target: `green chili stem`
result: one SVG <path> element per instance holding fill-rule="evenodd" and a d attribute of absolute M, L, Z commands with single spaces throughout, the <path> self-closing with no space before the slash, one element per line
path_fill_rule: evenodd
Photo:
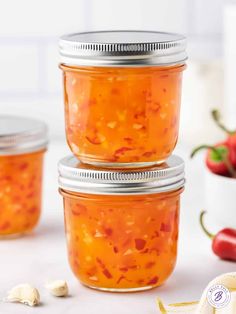
<path fill-rule="evenodd" d="M 230 174 L 233 178 L 236 178 L 236 171 L 230 161 L 228 157 L 225 157 L 224 160 L 224 162 Z"/>
<path fill-rule="evenodd" d="M 214 237 L 214 235 L 207 230 L 204 224 L 203 218 L 206 213 L 206 211 L 202 211 L 200 215 L 200 224 L 203 230 L 207 236 L 211 239 L 215 238 Z"/>
<path fill-rule="evenodd" d="M 213 119 L 219 128 L 221 129 L 229 135 L 233 134 L 234 133 L 236 132 L 231 130 L 230 130 L 221 122 L 221 118 L 220 114 L 218 110 L 214 109 L 215 110 L 212 110 L 211 114 Z"/>
<path fill-rule="evenodd" d="M 219 158 L 222 158 L 222 156 L 219 152 L 215 147 L 210 145 L 204 145 L 206 144 L 199 146 L 195 148 L 192 152 L 190 156 L 190 158 L 193 158 L 196 154 L 197 153 L 201 150 L 206 149 L 210 149 L 215 152 L 216 156 L 217 154 Z"/>

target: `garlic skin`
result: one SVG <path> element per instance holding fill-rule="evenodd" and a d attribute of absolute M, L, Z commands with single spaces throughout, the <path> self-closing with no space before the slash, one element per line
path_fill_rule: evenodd
<path fill-rule="evenodd" d="M 64 297 L 68 296 L 69 291 L 68 290 L 68 286 L 66 282 L 67 281 L 61 280 L 57 280 L 49 282 L 44 286 L 50 291 L 50 292 L 53 296 L 60 297 Z"/>
<path fill-rule="evenodd" d="M 7 301 L 12 302 L 18 302 L 32 307 L 38 305 L 40 302 L 40 295 L 37 289 L 33 287 L 29 284 L 21 284 L 14 287 L 8 292 Z"/>

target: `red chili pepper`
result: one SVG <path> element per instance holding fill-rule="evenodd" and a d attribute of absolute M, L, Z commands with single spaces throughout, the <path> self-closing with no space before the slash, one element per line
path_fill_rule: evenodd
<path fill-rule="evenodd" d="M 229 159 L 234 167 L 236 167 L 236 131 L 228 129 L 221 121 L 220 113 L 216 110 L 213 110 L 212 113 L 213 120 L 215 121 L 218 127 L 222 130 L 228 135 L 227 144 L 229 148 Z"/>
<path fill-rule="evenodd" d="M 212 243 L 212 249 L 215 254 L 216 255 L 222 259 L 227 260 L 235 261 L 236 263 L 236 229 L 226 228 L 220 231 L 215 235 L 211 234 L 206 228 L 203 222 L 203 218 L 206 212 L 204 210 L 200 215 L 200 223 L 203 230 L 207 235 L 209 237 L 213 240 Z"/>
<path fill-rule="evenodd" d="M 228 140 L 228 144 L 230 148 L 230 152 L 229 157 L 232 164 L 236 169 L 236 133 L 234 134 L 229 136 Z"/>
<path fill-rule="evenodd" d="M 233 177 L 236 177 L 236 172 L 232 165 L 230 159 L 229 161 L 230 152 L 227 143 L 219 143 L 214 146 L 206 145 L 202 145 L 194 149 L 191 154 L 191 158 L 195 156 L 196 153 L 203 149 L 207 149 L 206 162 L 206 164 L 209 170 L 216 174 L 227 176 L 229 175 Z"/>
<path fill-rule="evenodd" d="M 236 149 L 236 133 L 232 133 L 234 134 L 230 134 L 228 140 L 229 146 L 233 148 L 235 151 Z"/>

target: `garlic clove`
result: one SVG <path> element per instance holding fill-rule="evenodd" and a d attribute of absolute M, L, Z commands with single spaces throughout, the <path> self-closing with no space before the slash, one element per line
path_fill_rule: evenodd
<path fill-rule="evenodd" d="M 30 306 L 34 306 L 39 304 L 40 302 L 40 295 L 37 289 L 33 287 L 29 284 L 21 284 L 14 287 L 8 292 L 7 301 L 12 302 L 17 302 L 25 304 Z"/>
<path fill-rule="evenodd" d="M 49 282 L 44 286 L 50 291 L 50 293 L 53 295 L 57 297 L 64 297 L 68 296 L 68 286 L 66 282 L 67 281 L 61 280 L 57 280 Z"/>

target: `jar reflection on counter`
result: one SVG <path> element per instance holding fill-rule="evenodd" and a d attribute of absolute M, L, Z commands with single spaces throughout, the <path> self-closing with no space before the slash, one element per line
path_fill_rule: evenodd
<path fill-rule="evenodd" d="M 31 231 L 36 225 L 39 219 L 41 211 L 43 160 L 47 144 L 47 128 L 45 124 L 40 121 L 36 120 L 12 116 L 0 116 L 0 237 L 17 236 Z"/>
<path fill-rule="evenodd" d="M 111 32 L 98 32 L 73 34 L 62 37 L 60 42 L 61 62 L 60 68 L 63 72 L 66 133 L 68 143 L 71 150 L 82 162 L 104 167 L 144 167 L 164 162 L 171 154 L 175 147 L 178 138 L 181 95 L 182 73 L 185 68 L 186 55 L 185 50 L 185 39 L 182 35 L 164 33 L 131 31 Z M 89 44 L 85 45 L 86 39 Z"/>
<path fill-rule="evenodd" d="M 123 182 L 124 187 L 117 187 L 116 183 L 112 193 L 108 191 L 113 188 L 107 183 L 108 190 L 105 195 L 105 190 L 100 194 L 104 186 L 104 179 L 92 188 L 86 178 L 103 178 L 110 176 L 95 170 L 89 171 L 84 171 L 85 167 L 78 166 L 82 180 L 80 184 L 75 181 L 73 189 L 68 174 L 77 173 L 69 170 L 68 164 L 76 163 L 72 158 L 63 160 L 59 165 L 60 177 L 59 181 L 64 201 L 65 223 L 69 260 L 72 270 L 81 283 L 95 289 L 120 292 L 127 291 L 139 291 L 149 289 L 161 285 L 171 274 L 175 266 L 177 251 L 180 196 L 183 190 L 183 163 L 178 159 L 178 175 L 174 178 L 162 178 L 161 186 L 153 189 L 153 185 L 160 183 L 155 182 L 155 175 L 161 177 L 161 169 L 153 174 L 153 180 L 147 170 L 142 173 L 144 186 L 142 188 L 139 183 L 133 191 L 129 190 L 129 184 Z M 145 177 L 150 179 L 150 186 L 146 190 Z M 79 191 L 83 185 L 88 188 L 83 192 Z M 63 164 L 67 167 L 68 173 L 65 175 Z M 116 175 L 111 174 L 113 183 Z M 168 187 L 163 185 L 168 181 Z M 132 174 L 126 175 L 131 178 Z M 138 175 L 136 171 L 134 177 Z M 121 182 L 120 177 L 117 181 Z"/>

